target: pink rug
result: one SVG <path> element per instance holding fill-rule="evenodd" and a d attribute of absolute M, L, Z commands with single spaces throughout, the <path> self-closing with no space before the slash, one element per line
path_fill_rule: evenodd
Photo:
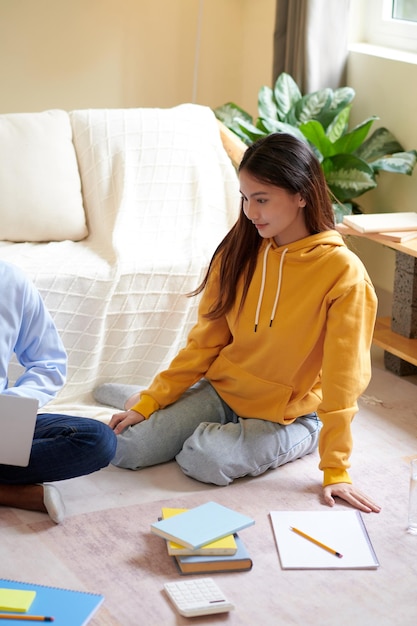
<path fill-rule="evenodd" d="M 271 510 L 320 509 L 320 488 L 317 484 L 317 457 L 313 455 L 255 479 L 243 479 L 228 487 L 158 502 L 90 513 L 68 518 L 62 526 L 52 526 L 49 521 L 33 523 L 28 528 L 77 578 L 80 589 L 103 594 L 106 600 L 90 624 L 97 626 L 153 626 L 224 623 L 233 626 L 269 626 L 318 623 L 322 626 L 346 625 L 413 626 L 417 623 L 417 538 L 405 533 L 404 509 L 395 505 L 399 497 L 406 497 L 408 467 L 402 459 L 390 460 L 389 476 L 386 470 L 386 460 L 369 459 L 365 451 L 355 461 L 358 473 L 362 472 L 361 486 L 385 506 L 379 515 L 365 515 L 364 519 L 381 565 L 377 571 L 285 571 L 281 569 L 268 514 Z M 163 582 L 180 579 L 172 558 L 168 556 L 164 540 L 150 533 L 149 525 L 159 517 L 162 506 L 194 507 L 208 500 L 213 500 L 254 517 L 255 525 L 242 531 L 240 535 L 253 559 L 254 567 L 250 572 L 215 574 L 215 579 L 236 606 L 236 610 L 226 615 L 187 619 L 176 614 L 162 590 Z"/>

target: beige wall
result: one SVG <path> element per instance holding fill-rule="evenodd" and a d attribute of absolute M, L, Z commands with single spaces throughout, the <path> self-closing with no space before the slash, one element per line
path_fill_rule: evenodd
<path fill-rule="evenodd" d="M 232 99 L 256 116 L 258 88 L 264 84 L 271 85 L 275 0 L 0 0 L 0 113 L 44 110 L 50 108 L 130 107 L 143 106 L 169 107 L 184 102 L 194 102 L 214 107 Z M 374 114 L 380 116 L 378 124 L 387 126 L 407 148 L 417 148 L 417 126 L 414 121 L 417 98 L 417 63 L 384 59 L 362 52 L 352 52 L 349 59 L 347 83 L 357 90 L 351 120 L 355 124 Z M 366 210 L 417 210 L 417 171 L 411 178 L 382 172 L 378 188 L 360 198 Z M 389 313 L 394 267 L 394 252 L 375 244 L 356 240 L 356 249 L 366 265 L 377 288 L 383 314 Z M 197 33 L 201 6 L 202 22 L 197 84 L 193 83 Z M 363 9 L 362 0 L 351 0 L 357 16 Z M 353 38 L 356 42 L 361 40 L 360 29 L 355 28 Z"/>
<path fill-rule="evenodd" d="M 275 0 L 147 0 L 0 0 L 0 113 L 44 110 L 50 108 L 68 109 L 98 107 L 173 106 L 180 103 L 193 101 L 213 107 L 233 99 L 256 115 L 256 96 L 260 85 L 271 83 Z M 194 69 L 199 15 L 202 15 L 197 84 Z"/>
<path fill-rule="evenodd" d="M 417 95 L 417 54 L 414 63 L 383 58 L 368 51 L 351 51 L 348 67 L 348 83 L 357 90 L 352 113 L 352 123 L 356 124 L 371 115 L 376 115 L 380 118 L 374 124 L 372 128 L 385 126 L 393 133 L 405 149 L 417 149 L 417 126 L 415 122 Z M 389 211 L 394 210 L 415 211 L 417 203 L 417 173 L 410 177 L 384 172 L 378 177 L 378 187 L 366 195 L 366 206 L 371 210 Z"/>
<path fill-rule="evenodd" d="M 404 60 L 384 58 L 367 49 L 356 49 L 349 54 L 347 81 L 356 91 L 351 117 L 352 124 L 357 124 L 373 114 L 380 118 L 372 127 L 385 126 L 396 136 L 405 149 L 417 149 L 417 125 L 415 121 L 415 113 L 417 98 L 417 54 L 412 63 L 409 55 L 404 55 Z M 365 210 L 370 212 L 417 211 L 417 167 L 411 177 L 385 172 L 379 174 L 377 188 L 360 197 L 359 202 Z M 390 249 L 368 241 L 364 241 L 357 238 L 355 242 L 356 250 L 365 264 L 377 290 L 380 303 L 378 312 L 382 315 L 389 315 L 391 310 L 393 284 L 395 265 L 395 253 Z"/>

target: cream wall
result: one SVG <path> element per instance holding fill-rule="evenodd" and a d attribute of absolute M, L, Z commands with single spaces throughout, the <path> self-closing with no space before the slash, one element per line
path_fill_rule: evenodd
<path fill-rule="evenodd" d="M 213 107 L 233 99 L 256 114 L 256 98 L 259 87 L 271 82 L 275 0 L 147 0 L 0 0 L 0 113 L 44 110 L 50 108 L 68 109 L 98 107 L 166 107 L 193 101 Z M 195 56 L 198 48 L 198 74 L 195 82 Z M 196 44 L 198 31 L 201 35 L 200 46 Z"/>
<path fill-rule="evenodd" d="M 233 100 L 256 116 L 257 94 L 261 84 L 271 85 L 275 0 L 0 0 L 0 113 L 44 110 L 49 108 L 132 107 L 167 107 L 194 101 L 212 107 Z M 357 91 L 350 121 L 355 124 L 374 114 L 381 116 L 378 124 L 387 126 L 408 149 L 417 147 L 417 126 L 414 121 L 417 98 L 417 62 L 392 60 L 356 49 L 349 54 L 347 83 Z M 366 210 L 417 210 L 417 171 L 411 178 L 383 172 L 377 189 L 360 198 Z M 356 239 L 356 250 L 366 264 L 379 295 L 381 314 L 389 314 L 394 268 L 394 253 L 387 248 Z M 358 18 L 363 8 L 363 0 L 352 0 L 353 16 L 352 41 L 362 41 Z M 197 82 L 195 76 L 196 42 L 200 17 L 201 25 Z"/>
<path fill-rule="evenodd" d="M 415 121 L 415 114 L 417 98 L 417 55 L 372 47 L 364 39 L 364 35 L 358 26 L 364 6 L 362 0 L 351 0 L 352 12 L 351 39 L 352 43 L 348 61 L 347 83 L 355 89 L 356 93 L 351 115 L 351 122 L 353 126 L 374 114 L 381 118 L 371 127 L 385 126 L 395 135 L 405 149 L 417 149 L 417 125 Z M 370 212 L 417 211 L 417 167 L 411 177 L 384 172 L 379 175 L 377 188 L 360 197 L 359 201 L 365 210 Z M 376 287 L 379 298 L 379 313 L 388 316 L 391 310 L 392 292 L 395 264 L 395 253 L 390 249 L 371 242 L 355 238 L 355 249 L 364 262 Z"/>
<path fill-rule="evenodd" d="M 396 136 L 405 149 L 417 149 L 417 125 L 415 121 L 415 111 L 417 99 L 417 57 L 414 62 L 384 58 L 376 55 L 374 51 L 359 47 L 350 53 L 348 68 L 348 84 L 357 90 L 351 119 L 355 124 L 374 114 L 380 118 L 373 126 L 385 126 Z M 417 170 L 411 177 L 384 172 L 379 175 L 378 187 L 360 198 L 361 205 L 369 212 L 385 211 L 417 211 Z M 358 252 L 365 264 L 377 289 L 380 301 L 380 314 L 388 315 L 391 309 L 392 289 L 395 264 L 395 254 L 392 250 L 374 243 L 361 241 L 357 239 L 356 243 Z"/>

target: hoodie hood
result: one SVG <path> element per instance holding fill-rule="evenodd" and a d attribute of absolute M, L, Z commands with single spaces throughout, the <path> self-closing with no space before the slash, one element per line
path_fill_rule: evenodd
<path fill-rule="evenodd" d="M 306 254 L 309 255 L 308 260 L 310 260 L 314 257 L 310 256 L 322 255 L 324 250 L 323 247 L 345 247 L 345 244 L 341 234 L 334 230 L 330 230 L 321 232 L 282 246 L 277 245 L 274 239 L 265 240 L 262 244 L 261 248 L 271 243 L 273 249 L 280 251 L 287 249 L 292 255 L 300 255 L 300 258 Z"/>
<path fill-rule="evenodd" d="M 274 303 L 271 311 L 269 327 L 271 327 L 273 323 L 278 305 L 281 289 L 282 279 L 286 255 L 289 254 L 292 260 L 309 263 L 314 262 L 315 258 L 320 258 L 326 253 L 326 249 L 341 246 L 346 247 L 341 236 L 337 231 L 332 230 L 319 233 L 302 239 L 283 246 L 278 246 L 273 238 L 266 240 L 261 244 L 260 254 L 262 258 L 262 276 L 255 316 L 254 325 L 254 332 L 257 331 L 267 277 L 268 256 L 271 251 L 280 255 L 279 266 Z"/>

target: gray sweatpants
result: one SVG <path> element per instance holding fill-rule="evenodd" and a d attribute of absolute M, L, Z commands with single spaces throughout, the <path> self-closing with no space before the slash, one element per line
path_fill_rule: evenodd
<path fill-rule="evenodd" d="M 286 426 L 264 420 L 238 417 L 219 396 L 207 380 L 202 380 L 185 392 L 177 402 L 152 414 L 149 419 L 126 429 L 117 437 L 117 451 L 112 463 L 119 467 L 136 470 L 175 459 L 185 474 L 204 483 L 227 485 L 237 478 L 248 475 L 255 476 L 308 454 L 316 449 L 321 425 L 316 413 L 301 416 L 292 423 Z"/>

